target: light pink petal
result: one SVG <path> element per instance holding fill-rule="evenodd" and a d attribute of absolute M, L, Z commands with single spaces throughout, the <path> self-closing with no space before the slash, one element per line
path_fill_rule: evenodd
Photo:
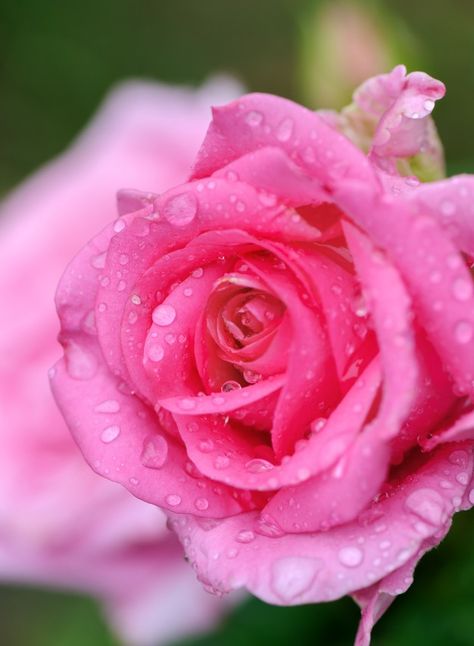
<path fill-rule="evenodd" d="M 469 175 L 461 175 L 441 181 L 421 185 L 407 196 L 411 203 L 415 205 L 420 213 L 433 216 L 457 248 L 474 257 L 474 177 Z M 455 295 L 462 300 L 467 299 L 472 290 L 472 280 L 471 283 L 458 284 Z"/>
<path fill-rule="evenodd" d="M 61 339 L 66 353 L 52 375 L 53 392 L 71 431 L 88 461 L 96 472 L 122 484 L 132 491 L 136 496 L 165 508 L 186 507 L 191 511 L 196 509 L 193 501 L 204 496 L 207 485 L 190 476 L 186 470 L 186 454 L 183 447 L 159 434 L 161 430 L 153 410 L 141 403 L 120 380 L 111 373 L 105 363 L 94 331 L 84 330 L 84 317 L 88 315 L 95 295 L 93 259 L 97 256 L 97 238 L 82 250 L 71 264 L 62 279 L 57 296 L 57 305 L 62 324 Z M 227 515 L 232 508 L 236 513 L 240 507 L 230 495 L 218 496 L 210 489 L 208 497 L 211 515 Z M 101 402 L 115 401 L 119 408 L 119 413 L 102 413 Z M 151 443 L 149 453 L 159 453 L 158 458 L 150 462 L 159 468 L 146 467 L 147 445 Z M 88 272 L 92 283 L 83 295 L 81 290 Z M 101 237 L 106 240 L 108 236 L 106 230 Z M 186 496 L 177 493 L 187 491 Z M 145 460 L 139 459 L 144 452 Z"/>
<path fill-rule="evenodd" d="M 451 447 L 446 447 L 420 463 L 414 461 L 396 484 L 357 521 L 316 534 L 266 535 L 257 532 L 257 513 L 242 514 L 219 522 L 211 528 L 190 518 L 173 520 L 173 525 L 202 581 L 221 592 L 244 586 L 264 601 L 281 605 L 289 605 L 332 600 L 370 585 L 399 569 L 417 554 L 426 540 L 442 530 L 460 503 L 466 488 L 459 480 L 467 481 L 459 474 L 472 475 L 472 452 L 470 447 L 463 451 L 462 459 Z M 441 477 L 451 484 L 449 490 L 439 485 Z"/>

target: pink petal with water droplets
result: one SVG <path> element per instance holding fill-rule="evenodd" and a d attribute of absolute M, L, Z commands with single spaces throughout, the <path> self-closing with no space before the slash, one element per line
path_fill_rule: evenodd
<path fill-rule="evenodd" d="M 434 217 L 458 249 L 463 251 L 471 256 L 474 256 L 474 175 L 462 175 L 440 181 L 421 185 L 406 197 L 416 205 L 421 214 L 427 214 Z M 470 289 L 467 283 L 464 289 L 458 288 L 454 295 L 462 299 L 469 299 L 472 295 L 472 281 Z"/>
<path fill-rule="evenodd" d="M 263 94 L 248 94 L 231 103 L 213 110 L 213 118 L 198 156 L 194 171 L 194 177 L 205 177 L 246 154 L 268 146 L 281 148 L 299 165 L 308 170 L 321 184 L 330 189 L 342 181 L 358 179 L 370 186 L 376 187 L 378 183 L 371 165 L 363 153 L 356 148 L 347 138 L 335 131 L 313 112 L 288 100 L 275 96 Z"/>
<path fill-rule="evenodd" d="M 458 506 L 467 486 L 459 482 L 459 473 L 472 472 L 472 450 L 464 450 L 463 460 L 452 458 L 453 447 L 447 447 L 420 461 L 414 460 L 405 465 L 404 472 L 388 491 L 388 495 L 371 505 L 367 518 L 334 528 L 326 532 L 268 536 L 258 532 L 257 513 L 242 514 L 222 521 L 213 528 L 202 529 L 191 517 L 187 521 L 172 523 L 202 581 L 222 591 L 244 587 L 263 600 L 280 606 L 331 600 L 367 587 L 403 566 L 418 554 L 425 541 L 443 529 Z M 449 490 L 439 486 L 440 477 L 445 477 L 452 486 Z"/>
<path fill-rule="evenodd" d="M 473 394 L 474 366 L 474 353 L 464 351 L 474 335 L 474 309 L 471 302 L 457 299 L 453 296 L 454 285 L 471 281 L 470 274 L 453 245 L 433 218 L 417 214 L 412 204 L 386 196 L 382 199 L 362 185 L 346 186 L 335 199 L 354 222 L 364 229 L 374 244 L 384 249 L 400 272 L 417 307 L 417 320 L 424 328 L 428 337 L 460 389 L 467 393 Z"/>

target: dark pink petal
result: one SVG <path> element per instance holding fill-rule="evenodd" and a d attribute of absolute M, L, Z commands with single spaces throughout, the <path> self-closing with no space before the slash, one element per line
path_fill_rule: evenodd
<path fill-rule="evenodd" d="M 356 223 L 363 227 L 375 244 L 385 249 L 402 275 L 417 306 L 417 316 L 427 335 L 460 389 L 467 393 L 473 393 L 474 373 L 474 353 L 465 351 L 474 336 L 474 297 L 472 293 L 465 301 L 456 297 L 456 286 L 470 281 L 471 277 L 458 252 L 433 218 L 417 214 L 413 206 L 389 196 L 380 199 L 364 186 L 354 186 L 342 190 L 336 201 Z"/>
<path fill-rule="evenodd" d="M 331 128 L 315 113 L 286 99 L 266 94 L 249 94 L 231 103 L 213 110 L 213 118 L 198 156 L 194 171 L 194 177 L 205 177 L 246 154 L 268 146 L 281 148 L 298 164 L 310 171 L 323 186 L 331 188 L 341 181 L 359 179 L 369 186 L 376 187 L 377 183 L 373 169 L 364 154 L 355 147 L 348 139 Z"/>
<path fill-rule="evenodd" d="M 327 420 L 322 418 L 315 420 L 314 431 L 306 441 L 300 440 L 302 444 L 293 455 L 286 457 L 281 464 L 275 464 L 271 448 L 259 446 L 264 441 L 257 432 L 242 431 L 221 418 L 174 415 L 190 457 L 202 472 L 214 480 L 223 482 L 239 488 L 263 491 L 274 490 L 301 483 L 335 464 L 353 442 L 372 404 L 380 383 L 380 368 L 375 360 L 366 370 Z M 276 495 L 283 496 L 286 488 Z"/>

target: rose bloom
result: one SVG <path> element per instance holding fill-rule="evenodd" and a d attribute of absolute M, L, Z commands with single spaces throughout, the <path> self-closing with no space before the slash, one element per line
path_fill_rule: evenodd
<path fill-rule="evenodd" d="M 166 518 L 162 511 L 133 498 L 125 489 L 94 474 L 76 447 L 50 393 L 46 371 L 57 356 L 57 319 L 54 307 L 54 291 L 66 261 L 101 227 L 115 216 L 115 186 L 142 183 L 162 187 L 184 180 L 206 129 L 210 101 L 230 99 L 237 92 L 230 84 L 217 82 L 196 92 L 143 83 L 129 83 L 113 92 L 90 127 L 67 153 L 41 170 L 9 196 L 0 207 L 0 251 L 4 268 L 0 278 L 0 290 L 3 305 L 0 311 L 0 406 L 1 410 L 0 461 L 0 581 L 45 584 L 86 591 L 102 599 L 110 622 L 129 644 L 156 644 L 212 625 L 224 608 L 222 603 L 203 591 L 183 559 L 182 549 L 173 534 L 166 529 Z M 95 409 L 106 419 L 113 410 L 112 403 Z M 93 320 L 89 316 L 83 327 L 92 334 Z"/>
<path fill-rule="evenodd" d="M 430 114 L 445 86 L 421 72 L 408 74 L 401 65 L 388 74 L 368 80 L 354 95 L 354 105 L 342 114 L 317 114 L 279 97 L 254 93 L 215 110 L 190 181 L 162 193 L 122 192 L 119 199 L 120 217 L 95 237 L 70 264 L 56 293 L 64 353 L 51 378 L 57 402 L 86 458 L 97 472 L 124 485 L 137 496 L 166 510 L 202 583 L 219 594 L 242 586 L 270 603 L 286 605 L 326 601 L 352 593 L 364 611 L 356 643 L 369 644 L 371 627 L 395 596 L 409 587 L 417 560 L 447 534 L 454 511 L 471 507 L 474 353 L 472 347 L 474 324 L 473 287 L 468 258 L 474 251 L 473 207 L 474 179 L 466 176 L 423 184 L 415 177 L 440 177 L 443 166 L 442 154 Z"/>

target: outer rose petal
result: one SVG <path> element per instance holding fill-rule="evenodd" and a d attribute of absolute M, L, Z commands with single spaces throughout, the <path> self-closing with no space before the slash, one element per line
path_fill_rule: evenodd
<path fill-rule="evenodd" d="M 52 398 L 45 373 L 59 354 L 55 338 L 58 325 L 53 300 L 58 278 L 72 255 L 101 227 L 115 218 L 115 193 L 118 186 L 143 185 L 161 189 L 184 179 L 205 129 L 209 101 L 230 99 L 232 87 L 209 87 L 197 92 L 138 82 L 124 84 L 110 95 L 97 117 L 68 152 L 39 171 L 0 204 L 0 251 L 5 271 L 0 274 L 0 297 L 9 306 L 0 308 L 0 447 L 0 501 L 2 530 L 0 540 L 0 579 L 7 582 L 38 583 L 82 590 L 102 598 L 112 624 L 129 644 L 153 645 L 180 633 L 211 624 L 223 605 L 200 591 L 188 573 L 172 537 L 166 530 L 163 512 L 134 498 L 116 484 L 96 476 L 84 462 Z M 191 606 L 186 621 L 171 625 L 169 612 L 165 624 L 156 609 L 170 599 L 171 578 L 179 588 L 180 608 L 189 599 Z M 94 330 L 93 317 L 84 321 L 85 330 Z M 134 597 L 124 593 L 124 580 Z"/>
<path fill-rule="evenodd" d="M 471 448 L 468 444 L 460 451 L 450 446 L 439 450 L 424 462 L 405 466 L 403 475 L 387 496 L 374 503 L 358 520 L 335 528 L 328 532 L 270 536 L 254 533 L 256 517 L 254 513 L 244 514 L 222 521 L 210 528 L 202 525 L 191 517 L 176 519 L 173 524 L 201 580 L 221 591 L 225 591 L 244 586 L 267 602 L 283 605 L 289 605 L 331 600 L 365 587 L 395 571 L 411 560 L 426 542 L 444 528 L 455 510 L 460 508 L 462 499 L 472 474 L 473 461 Z M 441 478 L 450 483 L 449 489 L 438 486 Z"/>

